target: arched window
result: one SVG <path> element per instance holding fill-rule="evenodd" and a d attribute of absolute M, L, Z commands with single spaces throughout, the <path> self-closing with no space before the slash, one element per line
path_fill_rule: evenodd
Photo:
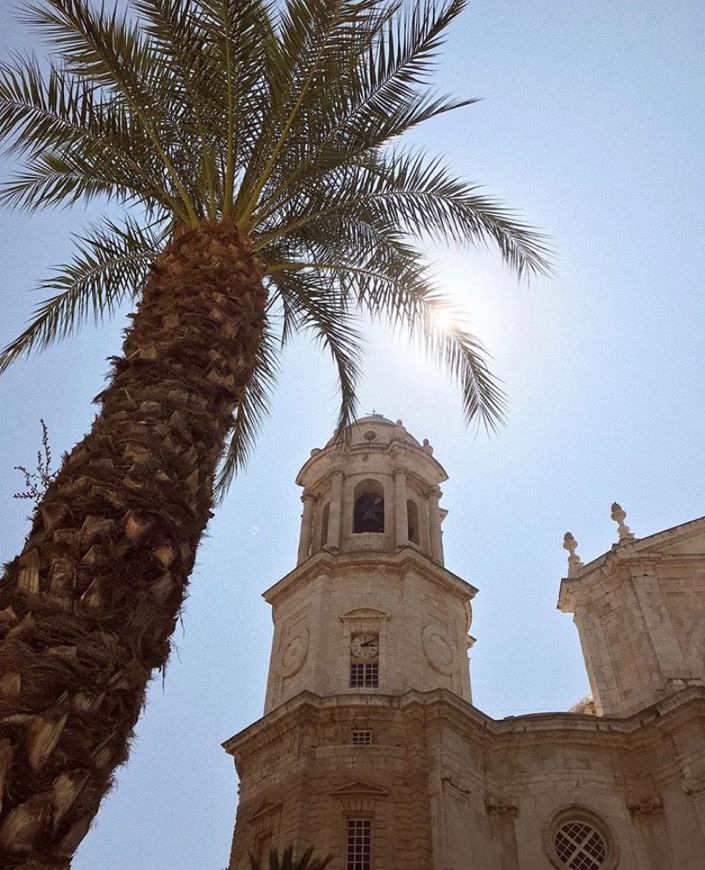
<path fill-rule="evenodd" d="M 410 499 L 407 502 L 408 534 L 408 540 L 417 545 L 420 545 L 419 526 L 419 517 L 417 504 L 414 500 Z"/>
<path fill-rule="evenodd" d="M 385 525 L 384 510 L 384 496 L 382 486 L 377 481 L 367 480 L 356 486 L 353 516 L 353 533 L 376 532 L 384 532 Z"/>

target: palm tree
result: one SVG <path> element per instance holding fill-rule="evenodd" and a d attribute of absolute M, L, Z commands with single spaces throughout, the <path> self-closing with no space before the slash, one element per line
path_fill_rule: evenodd
<path fill-rule="evenodd" d="M 274 849 L 270 851 L 268 864 L 264 865 L 261 861 L 249 854 L 250 870 L 324 870 L 332 860 L 332 856 L 328 856 L 322 859 L 313 858 L 314 847 L 307 848 L 297 859 L 294 855 L 293 846 L 289 845 L 283 851 L 281 855 Z"/>
<path fill-rule="evenodd" d="M 79 201 L 114 200 L 128 207 L 121 219 L 106 218 L 79 238 L 72 260 L 43 284 L 50 293 L 27 329 L 0 356 L 0 367 L 71 332 L 80 321 L 109 314 L 128 299 L 136 308 L 90 433 L 70 452 L 36 512 L 22 553 L 8 565 L 0 589 L 0 865 L 9 868 L 65 868 L 89 826 L 117 766 L 124 761 L 152 670 L 164 667 L 198 545 L 216 498 L 249 454 L 276 375 L 280 348 L 295 332 L 311 332 L 333 355 L 341 385 L 340 427 L 352 420 L 360 359 L 359 313 L 381 316 L 416 337 L 460 385 L 465 415 L 494 428 L 501 416 L 503 398 L 476 340 L 459 326 L 445 331 L 434 325 L 433 312 L 444 303 L 412 238 L 495 245 L 519 276 L 547 268 L 542 239 L 431 157 L 398 144 L 398 136 L 425 121 L 469 103 L 433 95 L 428 76 L 446 28 L 461 11 L 465 0 L 182 0 L 131 0 L 112 12 L 85 0 L 38 0 L 26 17 L 51 44 L 48 59 L 15 58 L 0 67 L 0 138 L 21 162 L 0 193 L 3 204 L 31 210 Z"/>

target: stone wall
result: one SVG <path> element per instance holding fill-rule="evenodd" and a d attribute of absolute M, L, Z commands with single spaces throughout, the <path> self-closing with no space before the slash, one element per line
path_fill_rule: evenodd
<path fill-rule="evenodd" d="M 348 816 L 373 819 L 373 866 L 378 870 L 533 870 L 564 865 L 555 858 L 554 837 L 561 826 L 575 821 L 595 831 L 607 850 L 601 870 L 702 870 L 705 845 L 705 690 L 691 687 L 626 720 L 571 714 L 538 714 L 493 721 L 447 691 L 411 692 L 401 698 L 385 696 L 318 698 L 306 692 L 225 744 L 235 758 L 242 784 L 230 870 L 245 870 L 247 850 L 266 838 L 264 818 L 276 847 L 314 845 L 319 854 L 333 853 L 332 870 L 343 870 L 345 823 Z M 371 746 L 351 746 L 351 731 L 363 729 L 372 731 Z"/>

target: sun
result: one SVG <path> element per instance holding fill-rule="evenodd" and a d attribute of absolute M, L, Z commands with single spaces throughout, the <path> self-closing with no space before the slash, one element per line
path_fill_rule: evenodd
<path fill-rule="evenodd" d="M 458 325 L 459 317 L 459 312 L 455 310 L 448 304 L 442 303 L 432 310 L 430 318 L 433 327 L 436 331 L 446 333 L 451 332 L 454 327 Z"/>

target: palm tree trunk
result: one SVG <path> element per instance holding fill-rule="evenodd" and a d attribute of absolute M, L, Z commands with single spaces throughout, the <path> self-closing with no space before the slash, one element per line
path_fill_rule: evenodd
<path fill-rule="evenodd" d="M 103 407 L 89 434 L 68 456 L 33 517 L 33 526 L 22 553 L 6 567 L 0 590 L 0 867 L 30 870 L 63 870 L 87 831 L 117 767 L 124 762 L 152 670 L 164 666 L 201 535 L 211 515 L 213 480 L 234 412 L 250 379 L 265 320 L 264 268 L 247 239 L 232 225 L 205 224 L 176 238 L 156 260 L 123 347 L 124 356 L 115 359 L 110 385 L 98 398 Z"/>

